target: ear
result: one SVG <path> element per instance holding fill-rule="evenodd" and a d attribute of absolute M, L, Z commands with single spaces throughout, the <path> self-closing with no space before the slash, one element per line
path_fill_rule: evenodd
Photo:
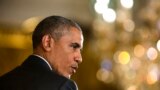
<path fill-rule="evenodd" d="M 44 35 L 42 38 L 42 45 L 44 50 L 47 51 L 51 51 L 51 49 L 53 45 L 53 39 L 48 35 Z"/>

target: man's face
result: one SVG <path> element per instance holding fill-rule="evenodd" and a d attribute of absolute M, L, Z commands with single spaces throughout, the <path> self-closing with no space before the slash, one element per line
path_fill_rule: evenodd
<path fill-rule="evenodd" d="M 83 43 L 83 39 L 82 32 L 81 32 L 75 28 L 71 28 L 71 31 L 67 33 L 63 36 L 61 37 L 59 41 L 54 42 L 51 53 L 50 54 L 50 62 L 53 69 L 54 70 L 59 73 L 59 74 L 68 78 L 70 78 L 70 76 L 76 72 L 76 69 L 78 69 L 78 64 L 82 62 L 81 50 L 82 48 Z"/>

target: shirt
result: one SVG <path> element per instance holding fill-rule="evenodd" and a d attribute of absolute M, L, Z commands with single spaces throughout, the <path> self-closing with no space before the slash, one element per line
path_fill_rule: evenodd
<path fill-rule="evenodd" d="M 33 55 L 38 57 L 45 61 L 49 67 L 50 69 L 51 71 L 52 69 L 52 68 L 48 61 L 46 59 L 39 55 L 35 54 L 33 54 Z"/>

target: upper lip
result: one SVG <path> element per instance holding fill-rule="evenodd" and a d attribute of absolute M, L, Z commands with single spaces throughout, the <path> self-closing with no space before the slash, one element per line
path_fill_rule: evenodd
<path fill-rule="evenodd" d="M 78 68 L 77 64 L 76 66 L 72 66 L 72 69 L 73 67 L 76 71 Z"/>
<path fill-rule="evenodd" d="M 73 65 L 72 68 L 76 70 L 78 69 L 78 65 Z"/>

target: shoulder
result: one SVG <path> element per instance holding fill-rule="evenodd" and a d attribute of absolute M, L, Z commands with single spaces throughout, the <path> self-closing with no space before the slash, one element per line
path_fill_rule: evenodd
<path fill-rule="evenodd" d="M 78 88 L 75 82 L 71 80 L 67 80 L 67 81 L 63 83 L 63 84 L 60 88 L 60 90 L 78 90 Z"/>
<path fill-rule="evenodd" d="M 50 82 L 54 82 L 51 84 L 53 85 L 53 83 L 55 84 L 54 85 L 58 87 L 58 90 L 78 90 L 76 83 L 72 80 L 58 74 L 54 72 L 51 72 L 53 73 L 49 75 L 51 75 L 49 79 L 53 81 Z"/>
<path fill-rule="evenodd" d="M 16 68 L 8 73 L 0 77 L 0 85 L 1 89 L 3 85 L 4 88 L 21 88 L 28 87 L 26 88 L 32 88 L 31 90 L 38 88 L 42 90 L 44 89 L 45 90 L 78 90 L 76 85 L 73 81 L 58 74 L 50 70 L 47 66 L 43 61 L 36 57 L 31 56 L 20 66 Z M 29 90 L 31 89 L 27 89 Z"/>

